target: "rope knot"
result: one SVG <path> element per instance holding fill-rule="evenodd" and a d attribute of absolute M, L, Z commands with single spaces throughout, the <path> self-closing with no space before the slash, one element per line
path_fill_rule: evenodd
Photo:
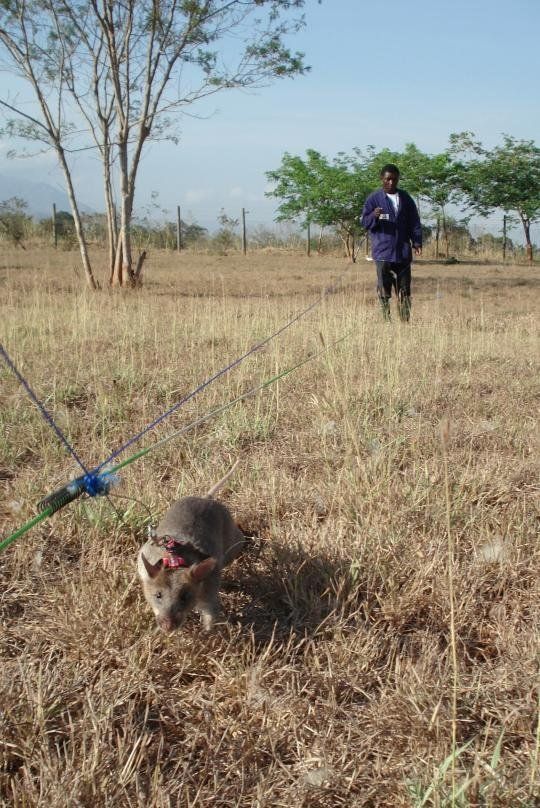
<path fill-rule="evenodd" d="M 84 490 L 90 497 L 94 497 L 108 494 L 111 486 L 117 483 L 119 479 L 114 475 L 106 472 L 102 474 L 96 473 L 88 473 L 82 477 L 82 483 Z"/>

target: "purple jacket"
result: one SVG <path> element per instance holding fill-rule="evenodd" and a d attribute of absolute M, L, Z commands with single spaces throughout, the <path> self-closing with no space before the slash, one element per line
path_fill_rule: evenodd
<path fill-rule="evenodd" d="M 362 226 L 369 231 L 371 238 L 373 259 L 377 261 L 402 262 L 410 261 L 412 257 L 411 242 L 414 247 L 422 247 L 422 233 L 420 219 L 416 205 L 412 197 L 405 191 L 398 189 L 399 199 L 399 208 L 397 218 L 392 204 L 386 195 L 385 191 L 381 188 L 370 195 L 365 202 L 361 219 Z M 377 219 L 373 214 L 375 207 L 380 207 L 385 214 L 389 214 L 388 220 Z"/>

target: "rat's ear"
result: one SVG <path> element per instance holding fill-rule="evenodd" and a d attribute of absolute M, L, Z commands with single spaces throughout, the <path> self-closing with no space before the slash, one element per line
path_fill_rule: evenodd
<path fill-rule="evenodd" d="M 156 577 L 162 569 L 163 559 L 159 559 L 155 564 L 151 564 L 145 556 L 141 551 L 141 559 L 148 576 L 152 579 Z"/>
<path fill-rule="evenodd" d="M 192 580 L 197 583 L 205 579 L 214 569 L 217 563 L 217 559 L 213 557 L 210 557 L 196 564 L 191 567 L 189 573 Z"/>

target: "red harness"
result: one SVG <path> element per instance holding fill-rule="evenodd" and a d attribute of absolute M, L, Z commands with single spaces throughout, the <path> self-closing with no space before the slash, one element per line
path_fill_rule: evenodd
<path fill-rule="evenodd" d="M 163 558 L 163 567 L 174 569 L 184 567 L 189 567 L 190 565 L 181 554 L 181 548 L 186 546 L 169 536 L 165 536 L 161 538 L 161 544 L 167 550 L 167 554 Z"/>

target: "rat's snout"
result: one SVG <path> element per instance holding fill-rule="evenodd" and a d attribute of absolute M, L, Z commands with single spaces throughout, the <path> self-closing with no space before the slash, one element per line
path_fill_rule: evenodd
<path fill-rule="evenodd" d="M 161 629 L 169 633 L 180 627 L 180 626 L 184 621 L 184 615 L 181 613 L 176 613 L 172 614 L 165 614 L 157 615 L 156 618 L 158 624 Z"/>
<path fill-rule="evenodd" d="M 172 632 L 176 628 L 176 624 L 174 620 L 169 616 L 164 616 L 162 615 L 157 617 L 157 622 L 161 629 L 167 632 Z"/>

